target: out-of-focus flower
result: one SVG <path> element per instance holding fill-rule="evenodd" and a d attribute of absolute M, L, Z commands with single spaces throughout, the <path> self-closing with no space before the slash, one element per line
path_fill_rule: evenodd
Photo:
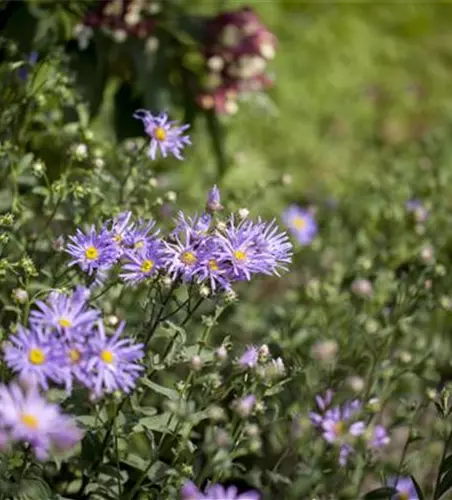
<path fill-rule="evenodd" d="M 419 500 L 414 484 L 411 478 L 407 477 L 391 477 L 388 482 L 388 486 L 394 487 L 398 492 L 394 497 L 393 495 L 392 500 Z"/>
<path fill-rule="evenodd" d="M 235 402 L 235 408 L 237 412 L 240 416 L 244 418 L 250 415 L 255 405 L 257 400 L 254 395 L 250 394 L 250 395 L 245 396 Z"/>
<path fill-rule="evenodd" d="M 207 203 L 206 205 L 207 211 L 212 212 L 221 211 L 223 208 L 221 204 L 220 192 L 217 186 L 215 185 L 214 185 L 208 194 Z"/>
<path fill-rule="evenodd" d="M 367 298 L 371 297 L 373 293 L 373 288 L 372 284 L 369 280 L 360 278 L 355 280 L 354 280 L 352 284 L 351 285 L 351 290 L 355 295 L 360 297 Z"/>
<path fill-rule="evenodd" d="M 309 245 L 317 235 L 318 229 L 316 221 L 314 217 L 310 211 L 302 209 L 302 208 L 296 205 L 290 205 L 284 212 L 282 215 L 282 219 L 289 230 L 299 243 L 303 245 Z"/>
<path fill-rule="evenodd" d="M 256 366 L 259 360 L 259 349 L 255 346 L 249 346 L 242 355 L 237 361 L 237 364 L 243 368 L 252 368 Z"/>
<path fill-rule="evenodd" d="M 198 487 L 191 481 L 186 481 L 180 492 L 181 496 L 181 500 L 260 500 L 260 496 L 259 493 L 253 490 L 245 493 L 239 493 L 235 486 L 227 487 L 217 484 L 211 485 L 206 488 L 204 493 L 200 491 Z"/>
<path fill-rule="evenodd" d="M 415 199 L 406 202 L 405 206 L 408 213 L 412 214 L 415 220 L 420 223 L 424 222 L 428 219 L 429 215 L 429 211 L 426 209 L 421 200 Z"/>
<path fill-rule="evenodd" d="M 38 459 L 43 460 L 48 458 L 49 452 L 53 449 L 66 450 L 72 447 L 81 439 L 82 435 L 72 418 L 61 413 L 60 409 L 57 405 L 48 403 L 39 393 L 34 385 L 24 390 L 18 385 L 13 383 L 8 387 L 4 385 L 0 385 L 0 420 L 2 427 L 6 430 L 12 441 L 19 441 L 29 443 Z"/>
<path fill-rule="evenodd" d="M 138 110 L 133 114 L 134 118 L 142 120 L 145 127 L 145 132 L 151 139 L 148 156 L 155 161 L 157 154 L 157 149 L 165 159 L 170 152 L 177 159 L 182 160 L 183 158 L 181 151 L 184 147 L 191 144 L 190 137 L 182 134 L 191 126 L 188 124 L 181 126 L 177 126 L 177 122 L 169 121 L 167 114 L 163 112 L 158 115 L 152 115 L 148 110 Z"/>

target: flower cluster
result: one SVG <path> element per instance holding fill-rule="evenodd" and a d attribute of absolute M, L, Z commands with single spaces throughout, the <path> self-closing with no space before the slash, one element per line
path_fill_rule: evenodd
<path fill-rule="evenodd" d="M 51 450 L 62 451 L 72 448 L 82 438 L 82 434 L 71 417 L 62 414 L 59 407 L 46 401 L 40 394 L 35 385 L 30 385 L 25 389 L 16 383 L 12 383 L 8 386 L 0 385 L 0 451 L 4 451 L 14 442 L 28 443 L 39 460 L 45 460 Z"/>
<path fill-rule="evenodd" d="M 143 368 L 137 361 L 143 357 L 142 344 L 134 344 L 129 338 L 120 338 L 125 323 L 120 324 L 115 334 L 111 337 L 107 336 L 98 310 L 90 308 L 87 303 L 89 293 L 84 287 L 78 287 L 71 296 L 58 292 L 51 292 L 46 302 L 36 301 L 37 309 L 30 313 L 30 329 L 19 326 L 17 334 L 11 336 L 4 349 L 4 358 L 8 367 L 18 374 L 19 378 L 29 384 L 35 384 L 47 390 L 51 382 L 64 386 L 70 393 L 75 381 L 90 390 L 94 397 L 100 397 L 104 394 L 119 390 L 127 393 L 132 389 Z"/>
<path fill-rule="evenodd" d="M 234 11 L 223 12 L 208 21 L 206 28 L 207 33 L 205 45 L 203 52 L 207 72 L 203 91 L 198 98 L 199 105 L 205 109 L 214 109 L 220 113 L 234 114 L 237 110 L 237 98 L 241 93 L 261 91 L 271 86 L 273 81 L 266 73 L 267 62 L 274 57 L 276 45 L 276 37 L 265 27 L 251 8 L 245 7 Z"/>
<path fill-rule="evenodd" d="M 224 487 L 218 484 L 211 485 L 207 487 L 204 493 L 191 481 L 186 481 L 180 493 L 181 495 L 181 500 L 258 500 L 262 497 L 255 491 L 250 491 L 240 494 L 235 486 L 228 487 Z"/>
<path fill-rule="evenodd" d="M 117 42 L 122 42 L 129 36 L 141 39 L 145 39 L 151 36 L 154 31 L 155 25 L 155 15 L 159 13 L 161 8 L 160 2 L 149 0 L 145 2 L 138 0 L 103 0 L 95 10 L 88 13 L 83 20 L 82 24 L 77 26 L 75 34 L 78 38 L 88 30 L 101 29 L 112 36 Z"/>
<path fill-rule="evenodd" d="M 329 389 L 324 397 L 318 396 L 316 398 L 318 408 L 322 413 L 311 412 L 310 416 L 312 424 L 319 429 L 323 437 L 328 443 L 339 447 L 339 464 L 345 467 L 351 454 L 355 452 L 354 447 L 358 440 L 358 438 L 362 438 L 367 446 L 373 449 L 381 448 L 389 444 L 390 439 L 386 430 L 383 426 L 366 424 L 363 420 L 359 420 L 360 412 L 363 407 L 363 403 L 358 400 L 347 402 L 341 405 L 331 407 L 333 392 Z"/>
<path fill-rule="evenodd" d="M 281 357 L 274 359 L 270 356 L 268 345 L 264 344 L 262 346 L 258 347 L 254 345 L 248 346 L 240 357 L 236 361 L 236 363 L 241 369 L 254 370 L 264 379 L 282 376 L 285 374 L 285 366 Z"/>
<path fill-rule="evenodd" d="M 100 272 L 100 277 L 116 263 L 120 263 L 121 269 L 119 276 L 128 284 L 134 285 L 153 276 L 158 272 L 166 273 L 174 281 L 203 283 L 209 286 L 212 292 L 230 289 L 232 282 L 250 280 L 253 274 L 278 275 L 280 269 L 286 270 L 291 260 L 291 244 L 286 233 L 280 233 L 274 221 L 266 222 L 260 219 L 253 221 L 245 219 L 238 222 L 232 213 L 226 221 L 215 222 L 212 213 L 212 205 L 220 206 L 218 189 L 214 187 L 208 196 L 207 211 L 200 216 L 187 217 L 181 211 L 176 219 L 176 228 L 165 238 L 159 237 L 158 231 L 153 231 L 154 221 L 131 223 L 131 212 L 123 213 L 106 224 L 97 233 L 93 227 L 87 234 L 78 230 L 75 236 L 70 237 L 71 242 L 65 249 L 73 258 L 69 265 L 78 264 L 86 273 Z"/>

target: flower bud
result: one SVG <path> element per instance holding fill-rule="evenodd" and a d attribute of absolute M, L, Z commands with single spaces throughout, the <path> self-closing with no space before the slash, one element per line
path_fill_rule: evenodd
<path fill-rule="evenodd" d="M 202 368 L 202 361 L 200 357 L 201 356 L 195 355 L 191 360 L 191 366 L 193 370 L 198 371 Z"/>
<path fill-rule="evenodd" d="M 208 298 L 210 295 L 210 290 L 208 286 L 204 285 L 202 285 L 199 289 L 199 293 L 202 298 Z"/>
<path fill-rule="evenodd" d="M 361 392 L 364 388 L 365 387 L 365 383 L 362 377 L 356 376 L 351 376 L 347 378 L 347 384 L 353 391 L 358 392 L 356 393 Z"/>
<path fill-rule="evenodd" d="M 249 416 L 253 410 L 256 404 L 256 397 L 253 395 L 248 395 L 235 402 L 235 408 L 238 414 L 243 418 L 245 418 Z"/>
<path fill-rule="evenodd" d="M 263 344 L 259 349 L 259 360 L 262 362 L 266 360 L 270 354 L 270 352 L 269 348 L 267 344 Z"/>
<path fill-rule="evenodd" d="M 13 290 L 12 295 L 13 300 L 21 304 L 27 303 L 28 299 L 28 294 L 26 290 L 18 288 L 17 288 Z"/>
<path fill-rule="evenodd" d="M 312 346 L 311 351 L 311 356 L 315 359 L 319 361 L 328 362 L 333 360 L 336 356 L 338 352 L 338 347 L 339 349 L 338 343 L 334 340 L 326 340 L 317 342 Z"/>
<path fill-rule="evenodd" d="M 249 210 L 245 208 L 242 208 L 238 210 L 238 214 L 239 216 L 242 220 L 247 218 L 249 214 Z"/>
<path fill-rule="evenodd" d="M 352 282 L 351 288 L 352 292 L 357 296 L 364 298 L 368 298 L 372 296 L 373 292 L 373 288 L 371 283 L 369 280 L 365 279 L 358 279 Z"/>
<path fill-rule="evenodd" d="M 215 354 L 216 358 L 220 361 L 225 361 L 228 357 L 228 353 L 226 347 L 222 345 L 216 349 Z"/>

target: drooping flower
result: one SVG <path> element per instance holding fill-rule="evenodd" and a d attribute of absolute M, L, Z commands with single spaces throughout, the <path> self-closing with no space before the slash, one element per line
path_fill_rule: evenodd
<path fill-rule="evenodd" d="M 90 275 L 96 270 L 105 270 L 109 268 L 116 262 L 117 256 L 117 250 L 112 240 L 108 231 L 103 230 L 98 234 L 93 225 L 87 234 L 84 233 L 78 228 L 75 235 L 68 238 L 72 242 L 67 245 L 65 250 L 74 258 L 68 265 L 71 266 L 78 264 L 82 270 L 86 272 Z"/>
<path fill-rule="evenodd" d="M 70 337 L 75 332 L 80 335 L 88 335 L 100 315 L 99 311 L 88 307 L 87 300 L 89 296 L 89 291 L 83 287 L 77 287 L 72 295 L 68 295 L 57 291 L 50 292 L 46 302 L 40 300 L 35 302 L 38 309 L 30 311 L 30 323 L 46 328 L 54 329 L 60 333 Z"/>
<path fill-rule="evenodd" d="M 134 118 L 142 120 L 145 127 L 145 132 L 151 139 L 148 156 L 155 161 L 157 154 L 157 149 L 165 159 L 170 153 L 179 160 L 183 159 L 181 151 L 185 146 L 192 144 L 188 135 L 182 135 L 191 126 L 187 124 L 181 126 L 177 126 L 177 122 L 173 121 L 169 121 L 167 113 L 163 112 L 157 115 L 153 115 L 147 110 L 140 109 L 133 114 Z"/>
<path fill-rule="evenodd" d="M 309 245 L 317 235 L 318 229 L 316 221 L 313 215 L 307 210 L 305 210 L 296 205 L 291 205 L 282 213 L 282 219 L 292 234 L 301 245 Z"/>
<path fill-rule="evenodd" d="M 28 383 L 36 384 L 46 390 L 49 388 L 49 381 L 53 381 L 57 383 L 61 383 L 61 375 L 59 370 L 61 363 L 61 350 L 58 344 L 55 342 L 53 337 L 48 337 L 40 327 L 35 327 L 30 331 L 19 325 L 17 334 L 10 336 L 9 341 L 4 348 L 4 359 L 8 367 L 18 374 L 19 378 Z"/>
<path fill-rule="evenodd" d="M 260 496 L 259 493 L 253 490 L 245 493 L 238 493 L 236 486 L 225 487 L 219 484 L 214 484 L 209 486 L 205 489 L 205 493 L 201 492 L 197 486 L 191 481 L 186 481 L 181 491 L 181 500 L 260 500 Z"/>
<path fill-rule="evenodd" d="M 9 387 L 0 384 L 0 421 L 9 433 L 12 440 L 29 443 L 38 459 L 45 460 L 52 449 L 65 450 L 71 448 L 81 439 L 82 435 L 72 418 L 61 413 L 60 409 L 57 405 L 49 403 L 40 395 L 36 387 L 32 386 L 25 390 L 13 382 Z"/>
<path fill-rule="evenodd" d="M 136 284 L 145 280 L 156 274 L 162 264 L 162 259 L 161 255 L 162 251 L 162 245 L 160 241 L 154 241 L 146 246 L 141 251 L 129 252 L 125 255 L 126 260 L 122 267 L 122 271 L 119 276 L 128 284 Z"/>
<path fill-rule="evenodd" d="M 407 477 L 393 477 L 388 480 L 388 485 L 397 489 L 398 493 L 392 497 L 392 500 L 420 500 L 417 493 L 413 482 L 411 478 Z"/>
<path fill-rule="evenodd" d="M 217 186 L 215 185 L 214 185 L 208 194 L 206 207 L 207 211 L 211 212 L 215 212 L 220 211 L 223 209 L 222 204 L 221 206 L 220 192 Z"/>
<path fill-rule="evenodd" d="M 104 393 L 109 393 L 119 390 L 127 393 L 135 387 L 136 380 L 144 368 L 137 362 L 144 356 L 143 349 L 143 344 L 133 344 L 132 340 L 128 338 L 119 339 L 126 323 L 121 323 L 113 336 L 107 337 L 103 323 L 99 320 L 96 335 L 89 339 L 89 347 L 91 351 L 90 359 L 88 360 L 86 368 L 91 378 L 91 388 L 95 396 L 99 397 Z"/>

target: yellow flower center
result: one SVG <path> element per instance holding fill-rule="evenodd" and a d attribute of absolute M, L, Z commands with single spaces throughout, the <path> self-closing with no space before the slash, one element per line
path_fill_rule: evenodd
<path fill-rule="evenodd" d="M 61 318 L 58 323 L 59 323 L 60 326 L 64 328 L 70 328 L 72 325 L 71 321 L 65 318 Z"/>
<path fill-rule="evenodd" d="M 180 258 L 181 262 L 185 264 L 190 266 L 195 264 L 197 260 L 197 257 L 191 252 L 187 251 L 183 253 Z"/>
<path fill-rule="evenodd" d="M 28 354 L 28 358 L 31 363 L 35 365 L 40 365 L 44 363 L 46 359 L 45 355 L 43 351 L 37 348 L 31 348 Z"/>
<path fill-rule="evenodd" d="M 410 496 L 409 492 L 405 491 L 399 491 L 397 498 L 400 500 L 410 500 Z"/>
<path fill-rule="evenodd" d="M 24 425 L 30 429 L 35 430 L 39 427 L 39 423 L 38 419 L 34 416 L 30 414 L 26 413 L 25 413 L 21 415 L 21 420 Z"/>
<path fill-rule="evenodd" d="M 209 267 L 212 271 L 216 271 L 219 270 L 219 267 L 216 261 L 212 259 L 213 260 L 209 260 L 209 264 L 208 262 Z"/>
<path fill-rule="evenodd" d="M 154 131 L 154 138 L 159 141 L 162 141 L 166 139 L 167 133 L 165 129 L 161 127 L 156 127 Z"/>
<path fill-rule="evenodd" d="M 246 260 L 247 256 L 245 252 L 240 250 L 238 250 L 234 252 L 234 256 L 237 260 L 242 261 Z"/>
<path fill-rule="evenodd" d="M 69 357 L 72 363 L 74 363 L 74 364 L 79 362 L 81 358 L 81 354 L 76 348 L 69 350 Z"/>
<path fill-rule="evenodd" d="M 304 229 L 306 225 L 306 221 L 303 217 L 297 216 L 295 217 L 294 217 L 292 222 L 295 229 L 300 230 Z"/>
<path fill-rule="evenodd" d="M 85 251 L 85 257 L 90 260 L 95 260 L 99 255 L 99 253 L 97 249 L 93 246 L 89 246 Z"/>
<path fill-rule="evenodd" d="M 113 361 L 113 354 L 111 351 L 105 350 L 103 351 L 102 351 L 100 356 L 102 360 L 103 361 L 108 364 L 111 364 Z"/>
<path fill-rule="evenodd" d="M 134 246 L 135 249 L 140 249 L 144 247 L 144 241 L 141 240 L 141 241 L 136 242 Z"/>
<path fill-rule="evenodd" d="M 114 239 L 114 241 L 119 243 L 119 242 L 123 241 L 121 240 L 123 239 L 121 234 L 116 234 L 113 239 Z"/>
<path fill-rule="evenodd" d="M 334 424 L 333 429 L 334 434 L 337 436 L 338 436 L 344 433 L 345 429 L 345 423 L 342 421 L 338 421 L 338 422 Z"/>
<path fill-rule="evenodd" d="M 151 272 L 153 268 L 154 264 L 152 260 L 145 260 L 142 264 L 140 269 L 141 269 L 142 272 L 147 273 Z"/>

